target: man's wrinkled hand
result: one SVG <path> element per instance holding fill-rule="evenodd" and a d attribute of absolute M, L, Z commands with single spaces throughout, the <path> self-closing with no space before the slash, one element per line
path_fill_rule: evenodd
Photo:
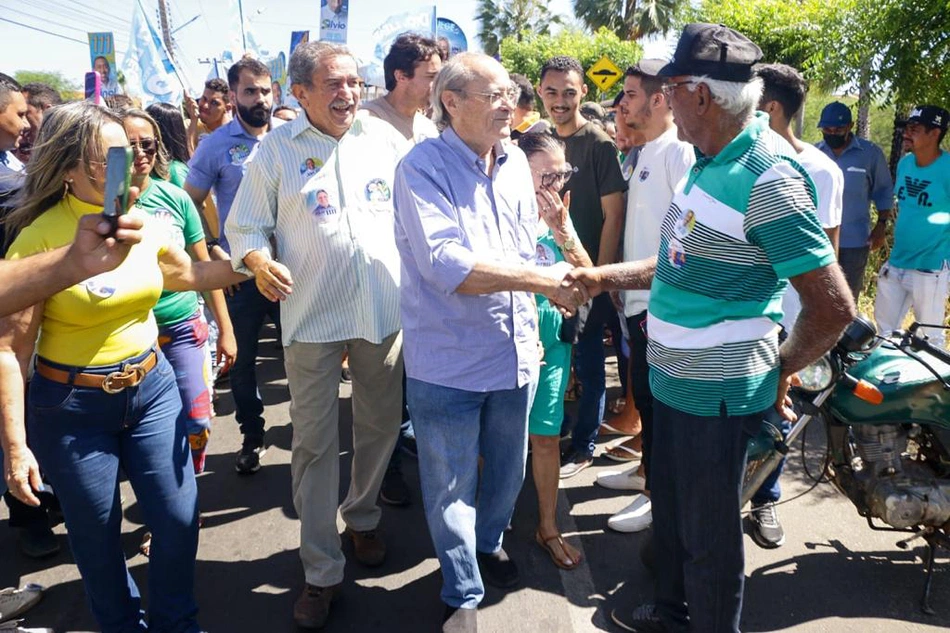
<path fill-rule="evenodd" d="M 292 291 L 293 281 L 289 270 L 282 264 L 273 260 L 266 260 L 254 270 L 255 279 L 258 290 L 270 301 L 275 302 L 285 300 Z"/>
<path fill-rule="evenodd" d="M 594 267 L 589 268 L 577 267 L 565 276 L 562 285 L 575 284 L 580 284 L 584 286 L 589 298 L 593 298 L 603 292 L 603 282 L 598 269 Z"/>
<path fill-rule="evenodd" d="M 22 502 L 30 506 L 37 507 L 42 503 L 33 490 L 40 491 L 44 488 L 38 465 L 31 451 L 27 447 L 20 449 L 10 450 L 4 457 L 4 475 L 7 486 L 12 495 Z"/>

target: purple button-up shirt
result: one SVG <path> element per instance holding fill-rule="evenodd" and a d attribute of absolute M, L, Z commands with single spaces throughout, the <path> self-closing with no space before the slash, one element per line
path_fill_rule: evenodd
<path fill-rule="evenodd" d="M 440 137 L 417 144 L 397 166 L 394 185 L 396 243 L 401 257 L 401 312 L 404 336 L 403 347 L 407 377 L 437 385 L 477 392 L 512 389 L 537 381 L 539 366 L 537 328 L 533 295 L 527 292 L 499 292 L 483 295 L 469 295 L 456 292 L 478 261 L 533 266 L 538 218 L 530 170 L 524 154 L 518 148 L 498 143 L 494 149 L 496 158 L 490 175 L 486 174 L 486 163 L 448 127 Z"/>

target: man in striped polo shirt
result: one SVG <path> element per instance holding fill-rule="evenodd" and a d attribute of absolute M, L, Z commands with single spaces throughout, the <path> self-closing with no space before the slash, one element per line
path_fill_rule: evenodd
<path fill-rule="evenodd" d="M 250 161 L 226 224 L 234 269 L 253 272 L 259 290 L 268 298 L 287 297 L 280 312 L 287 378 L 292 399 L 290 413 L 293 429 L 291 465 L 293 501 L 301 522 L 300 554 L 307 584 L 294 606 L 294 621 L 304 629 L 324 626 L 333 598 L 343 580 L 345 561 L 336 524 L 338 506 L 357 561 L 371 567 L 383 564 L 387 548 L 376 529 L 381 516 L 377 498 L 386 466 L 395 444 L 401 417 L 402 341 L 399 307 L 400 262 L 394 237 L 393 176 L 406 140 L 382 120 L 356 116 L 361 93 L 356 60 L 344 46 L 312 41 L 294 50 L 288 68 L 295 96 L 304 110 L 300 117 L 264 137 Z M 353 379 L 353 453 L 348 494 L 339 504 L 340 453 L 338 423 L 340 359 L 346 348 Z M 276 252 L 271 251 L 271 237 L 276 241 Z M 288 270 L 296 284 L 290 289 Z"/>
<path fill-rule="evenodd" d="M 650 383 L 655 399 L 651 481 L 656 559 L 656 604 L 644 605 L 614 620 L 630 631 L 738 631 L 743 589 L 743 553 L 739 498 L 748 437 L 758 430 L 765 412 L 773 406 L 787 417 L 794 417 L 785 398 L 792 375 L 831 347 L 855 313 L 853 301 L 831 246 L 815 216 L 815 187 L 792 157 L 795 150 L 770 129 L 767 114 L 754 115 L 763 87 L 751 68 L 761 57 L 760 49 L 740 33 L 718 24 L 686 25 L 671 62 L 658 73 L 670 79 L 665 86 L 680 138 L 697 147 L 697 161 L 677 190 L 661 228 L 660 249 L 655 259 L 576 271 L 570 276 L 587 284 L 591 294 L 605 290 L 650 288 L 648 319 Z M 789 282 L 799 291 L 803 308 L 790 336 L 779 348 L 778 337 L 782 295 Z"/>

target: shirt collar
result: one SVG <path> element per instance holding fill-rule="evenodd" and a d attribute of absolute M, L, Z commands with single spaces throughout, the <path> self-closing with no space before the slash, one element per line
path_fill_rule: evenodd
<path fill-rule="evenodd" d="M 706 157 L 696 148 L 697 159 L 706 158 L 712 162 L 722 164 L 733 162 L 748 150 L 769 127 L 769 115 L 763 112 L 756 112 L 752 121 L 731 141 L 713 157 Z"/>
<path fill-rule="evenodd" d="M 310 123 L 305 111 L 302 111 L 295 119 L 285 125 L 290 125 L 291 137 L 295 139 L 302 134 L 309 130 L 321 137 L 333 142 L 339 142 L 343 139 L 337 139 L 321 131 Z M 359 134 L 363 132 L 363 123 L 361 117 L 354 117 L 353 123 L 347 132 L 344 137 L 352 133 Z"/>
<path fill-rule="evenodd" d="M 485 173 L 484 164 L 484 160 L 473 151 L 458 135 L 450 125 L 442 132 L 441 139 L 461 157 L 465 163 L 473 166 Z M 507 161 L 508 155 L 503 142 L 499 141 L 492 147 L 495 154 L 495 164 L 501 166 Z"/>

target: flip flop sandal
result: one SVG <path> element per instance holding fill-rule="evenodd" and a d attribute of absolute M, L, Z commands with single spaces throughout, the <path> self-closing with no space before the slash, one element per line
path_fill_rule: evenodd
<path fill-rule="evenodd" d="M 609 412 L 614 415 L 620 415 L 624 411 L 626 404 L 625 398 L 617 398 L 610 402 L 608 408 Z"/>
<path fill-rule="evenodd" d="M 608 447 L 603 456 L 615 462 L 630 462 L 637 461 L 642 459 L 642 453 L 632 448 L 627 447 L 622 442 L 615 445 Z"/>
<path fill-rule="evenodd" d="M 536 542 L 548 553 L 552 561 L 558 568 L 566 570 L 574 570 L 580 564 L 580 560 L 571 564 L 566 564 L 560 559 L 551 543 L 552 541 L 556 541 L 559 546 L 562 553 L 567 554 L 566 544 L 561 534 L 545 539 L 542 536 L 539 530 L 535 534 Z"/>
<path fill-rule="evenodd" d="M 600 425 L 598 431 L 598 436 L 602 437 L 609 436 L 635 437 L 639 433 L 633 433 L 627 432 L 619 428 L 613 426 L 604 420 Z"/>

